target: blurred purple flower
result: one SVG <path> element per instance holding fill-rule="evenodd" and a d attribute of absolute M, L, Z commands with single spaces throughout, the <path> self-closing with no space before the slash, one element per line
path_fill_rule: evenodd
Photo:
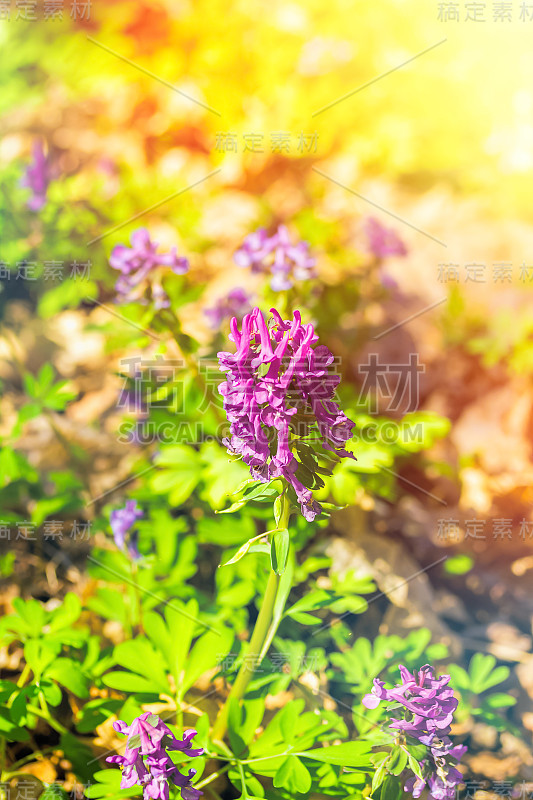
<path fill-rule="evenodd" d="M 175 737 L 168 726 L 156 715 L 147 712 L 133 720 L 130 726 L 120 720 L 116 721 L 113 726 L 116 731 L 128 736 L 124 755 L 108 756 L 107 761 L 122 766 L 121 790 L 138 785 L 143 788 L 143 798 L 154 800 L 169 800 L 169 782 L 180 787 L 183 800 L 197 800 L 203 793 L 192 786 L 191 781 L 197 772 L 193 769 L 189 770 L 187 776 L 180 772 L 167 753 L 168 750 L 181 752 L 190 757 L 201 756 L 204 752 L 203 748 L 193 749 L 190 741 L 198 734 L 195 729 L 186 729 L 181 741 Z"/>
<path fill-rule="evenodd" d="M 144 515 L 144 512 L 137 508 L 136 500 L 127 500 L 124 508 L 112 510 L 110 517 L 110 523 L 114 538 L 115 543 L 119 549 L 123 551 L 127 549 L 129 556 L 134 559 L 142 557 L 137 548 L 137 535 L 134 533 L 130 534 L 126 542 L 127 535 L 138 519 Z"/>
<path fill-rule="evenodd" d="M 464 780 L 456 765 L 467 750 L 465 745 L 454 745 L 449 736 L 454 713 L 458 705 L 453 690 L 449 685 L 450 676 L 444 675 L 436 678 L 432 666 L 426 665 L 418 671 L 411 673 L 403 666 L 399 666 L 402 683 L 389 690 L 385 688 L 383 682 L 375 678 L 371 694 L 367 694 L 361 702 L 369 709 L 376 708 L 382 700 L 401 704 L 405 708 L 404 716 L 399 719 L 392 718 L 391 729 L 400 731 L 417 740 L 427 748 L 427 755 L 420 763 L 424 777 L 413 776 L 408 778 L 404 788 L 418 798 L 427 785 L 430 797 L 436 800 L 452 800 L 455 795 L 455 787 Z"/>
<path fill-rule="evenodd" d="M 367 236 L 369 251 L 379 259 L 383 259 L 389 256 L 406 256 L 408 251 L 403 242 L 395 231 L 382 225 L 375 217 L 368 217 L 365 223 L 365 232 Z"/>
<path fill-rule="evenodd" d="M 168 253 L 157 253 L 158 243 L 151 241 L 149 231 L 144 228 L 139 228 L 130 236 L 131 248 L 121 244 L 115 246 L 110 255 L 109 262 L 111 267 L 118 270 L 123 274 L 118 278 L 115 288 L 122 301 L 127 302 L 141 300 L 147 279 L 151 277 L 152 298 L 156 309 L 167 308 L 171 303 L 154 271 L 161 267 L 170 267 L 173 272 L 178 275 L 186 273 L 189 268 L 188 259 L 177 255 L 177 251 L 174 246 Z"/>
<path fill-rule="evenodd" d="M 341 410 L 333 397 L 341 376 L 329 374 L 328 368 L 335 359 L 326 346 L 313 347 L 318 338 L 311 324 L 302 325 L 300 313 L 295 311 L 293 321 L 284 321 L 276 310 L 272 309 L 273 318 L 268 327 L 260 310 L 255 308 L 245 316 L 239 331 L 236 318 L 232 318 L 230 338 L 238 348 L 236 353 L 218 352 L 220 368 L 228 376 L 219 387 L 230 426 L 231 437 L 224 440 L 229 452 L 240 455 L 255 479 L 265 482 L 282 476 L 294 490 L 305 518 L 310 521 L 323 509 L 313 498 L 311 489 L 315 482 L 315 475 L 292 454 L 291 445 L 306 449 L 312 460 L 308 443 L 299 440 L 303 433 L 306 439 L 314 435 L 316 443 L 339 457 L 355 458 L 344 446 L 351 437 L 354 424 Z"/>
<path fill-rule="evenodd" d="M 33 161 L 27 168 L 24 175 L 21 180 L 20 186 L 28 188 L 32 191 L 32 195 L 27 202 L 27 207 L 33 211 L 38 211 L 43 208 L 46 202 L 46 196 L 48 187 L 50 180 L 50 174 L 49 167 L 41 140 L 36 140 L 33 145 L 32 152 Z"/>
<path fill-rule="evenodd" d="M 236 287 L 225 296 L 218 299 L 213 307 L 204 310 L 204 314 L 208 318 L 210 327 L 214 330 L 218 330 L 225 319 L 235 316 L 240 321 L 244 315 L 251 310 L 250 296 L 242 287 Z"/>
<path fill-rule="evenodd" d="M 289 289 L 293 286 L 295 281 L 307 280 L 316 276 L 316 259 L 309 255 L 309 243 L 302 241 L 295 245 L 291 243 L 288 229 L 284 225 L 280 225 L 275 233 L 270 237 L 263 227 L 248 235 L 234 255 L 234 261 L 239 267 L 250 268 L 253 273 L 268 272 L 272 274 L 271 287 L 275 292 Z"/>

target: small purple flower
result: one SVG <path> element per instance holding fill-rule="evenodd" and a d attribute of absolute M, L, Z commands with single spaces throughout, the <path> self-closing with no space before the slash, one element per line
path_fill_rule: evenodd
<path fill-rule="evenodd" d="M 121 790 L 137 785 L 142 787 L 144 800 L 169 800 L 169 783 L 180 787 L 183 800 L 197 800 L 203 793 L 192 786 L 191 781 L 197 772 L 193 769 L 189 770 L 187 775 L 181 773 L 168 754 L 168 750 L 181 752 L 190 757 L 201 756 L 204 752 L 203 748 L 191 748 L 191 741 L 198 733 L 193 729 L 186 730 L 181 741 L 176 738 L 167 725 L 156 715 L 146 712 L 135 719 L 130 726 L 120 720 L 116 721 L 113 726 L 116 731 L 128 736 L 124 756 L 118 755 L 110 756 L 106 760 L 111 763 L 116 763 L 122 766 Z"/>
<path fill-rule="evenodd" d="M 328 368 L 335 359 L 326 346 L 314 346 L 318 339 L 312 324 L 302 325 L 300 312 L 296 311 L 292 320 L 283 320 L 275 309 L 271 309 L 273 316 L 268 326 L 259 308 L 254 308 L 251 313 L 244 316 L 240 331 L 236 318 L 232 318 L 230 339 L 236 344 L 236 353 L 218 352 L 220 368 L 226 375 L 226 380 L 219 386 L 230 427 L 230 438 L 224 440 L 229 452 L 241 456 L 255 479 L 265 482 L 281 477 L 293 488 L 304 516 L 309 522 L 323 509 L 313 498 L 312 488 L 320 484 L 313 467 L 318 465 L 311 442 L 335 457 L 355 457 L 344 447 L 352 435 L 354 424 L 342 411 L 333 399 L 340 377 L 329 372 Z"/>
<path fill-rule="evenodd" d="M 143 516 L 143 511 L 137 508 L 136 500 L 127 500 L 124 508 L 112 510 L 110 517 L 110 523 L 114 538 L 115 543 L 119 549 L 124 551 L 126 547 L 131 558 L 136 559 L 142 557 L 137 548 L 137 536 L 135 532 L 131 533 L 126 541 L 127 535 L 138 519 Z"/>
<path fill-rule="evenodd" d="M 186 273 L 189 268 L 188 259 L 177 255 L 177 251 L 174 246 L 168 253 L 157 253 L 158 243 L 151 241 L 149 231 L 144 228 L 139 228 L 130 236 L 131 248 L 121 244 L 114 246 L 109 259 L 110 266 L 122 272 L 116 283 L 115 288 L 123 303 L 136 300 L 143 302 L 143 294 L 150 277 L 152 296 L 156 310 L 170 306 L 170 302 L 162 286 L 157 272 L 160 267 L 169 267 L 176 274 L 180 275 Z"/>
<path fill-rule="evenodd" d="M 413 776 L 407 779 L 404 788 L 418 798 L 427 785 L 429 796 L 437 800 L 453 800 L 455 793 L 455 786 L 464 780 L 456 765 L 467 750 L 465 745 L 454 745 L 449 735 L 454 713 L 458 705 L 453 690 L 449 685 L 450 676 L 444 675 L 436 678 L 432 666 L 426 665 L 419 670 L 411 673 L 403 666 L 399 666 L 402 683 L 389 690 L 385 688 L 383 682 L 376 678 L 371 693 L 363 697 L 362 703 L 369 709 L 376 708 L 381 701 L 393 702 L 404 707 L 404 716 L 399 719 L 391 718 L 392 722 L 390 728 L 416 739 L 427 747 L 427 755 L 420 763 L 424 777 Z"/>
<path fill-rule="evenodd" d="M 41 140 L 36 140 L 33 145 L 32 154 L 33 161 L 27 168 L 20 184 L 22 187 L 31 188 L 32 195 L 27 202 L 27 207 L 33 211 L 38 211 L 42 209 L 46 202 L 46 196 L 48 187 L 50 180 L 50 174 L 49 167 Z"/>
<path fill-rule="evenodd" d="M 244 315 L 251 310 L 250 296 L 242 287 L 237 287 L 230 291 L 227 296 L 219 298 L 213 307 L 204 310 L 204 314 L 208 318 L 210 326 L 213 330 L 218 330 L 221 326 L 223 321 L 234 316 L 240 321 Z"/>
<path fill-rule="evenodd" d="M 271 287 L 275 292 L 289 289 L 293 286 L 295 281 L 307 280 L 316 276 L 316 259 L 309 255 L 309 243 L 302 241 L 295 245 L 291 243 L 289 232 L 285 225 L 280 225 L 277 230 L 272 236 L 268 236 L 266 230 L 261 228 L 246 237 L 241 246 L 234 254 L 234 260 L 237 265 L 244 268 L 250 268 L 253 273 L 268 272 L 272 273 Z"/>
<path fill-rule="evenodd" d="M 385 227 L 375 217 L 368 217 L 365 223 L 365 231 L 368 241 L 368 247 L 370 252 L 378 259 L 383 259 L 389 256 L 406 256 L 408 251 L 405 245 L 398 235 L 393 229 Z"/>

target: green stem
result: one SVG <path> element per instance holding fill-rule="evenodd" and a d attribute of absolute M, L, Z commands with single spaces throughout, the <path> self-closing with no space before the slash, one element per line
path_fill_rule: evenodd
<path fill-rule="evenodd" d="M 23 777 L 27 779 L 29 774 L 28 772 L 18 771 L 5 771 L 2 775 L 2 783 L 16 777 Z M 32 778 L 38 781 L 42 784 L 42 781 L 34 775 L 32 775 Z"/>
<path fill-rule="evenodd" d="M 54 719 L 50 714 L 47 708 L 45 709 L 41 709 L 31 704 L 27 704 L 27 710 L 46 721 L 51 727 L 59 733 L 63 734 L 68 732 L 66 728 Z"/>
<path fill-rule="evenodd" d="M 239 762 L 238 761 L 237 766 L 240 774 L 241 782 L 241 788 L 242 796 L 246 798 L 248 797 L 248 793 L 245 779 L 245 775 L 244 770 L 241 763 Z"/>
<path fill-rule="evenodd" d="M 233 700 L 241 700 L 255 671 L 259 666 L 266 652 L 264 645 L 268 637 L 274 614 L 274 609 L 280 582 L 280 576 L 271 570 L 269 576 L 265 593 L 249 645 L 248 652 L 252 657 L 252 665 L 248 664 L 245 658 L 240 668 L 234 683 L 226 700 L 219 712 L 212 731 L 212 739 L 221 741 L 226 736 L 229 704 Z M 279 521 L 277 525 L 277 529 L 287 528 L 290 514 L 290 504 L 285 492 L 281 497 L 281 512 Z"/>
<path fill-rule="evenodd" d="M 55 747 L 49 747 L 33 752 L 27 756 L 20 759 L 12 764 L 8 773 L 5 774 L 11 774 L 11 771 L 16 770 L 28 763 L 36 761 L 41 757 L 48 754 L 53 752 L 59 748 Z"/>
<path fill-rule="evenodd" d="M 30 665 L 26 664 L 25 665 L 22 671 L 16 684 L 17 688 L 22 688 L 24 685 L 31 671 Z"/>
<path fill-rule="evenodd" d="M 142 599 L 137 580 L 138 580 L 138 564 L 132 559 L 130 559 L 130 563 L 132 582 L 137 609 L 138 623 L 138 629 L 140 635 L 144 632 L 143 620 Z M 132 628 L 134 628 L 134 621 L 132 618 Z"/>
<path fill-rule="evenodd" d="M 231 762 L 219 770 L 211 774 L 206 778 L 193 786 L 195 789 L 199 789 L 207 785 L 211 782 L 215 780 L 229 770 L 232 765 Z"/>

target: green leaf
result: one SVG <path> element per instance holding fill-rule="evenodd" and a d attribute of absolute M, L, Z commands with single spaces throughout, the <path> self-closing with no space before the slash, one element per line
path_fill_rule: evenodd
<path fill-rule="evenodd" d="M 13 606 L 18 614 L 27 624 L 30 635 L 35 637 L 39 635 L 45 623 L 46 613 L 41 604 L 36 600 L 32 598 L 26 601 L 18 597 L 13 600 Z"/>
<path fill-rule="evenodd" d="M 496 658 L 492 655 L 488 654 L 476 653 L 472 658 L 469 665 L 469 671 L 472 688 L 475 691 L 480 691 L 479 686 L 483 684 L 492 671 L 496 664 Z"/>
<path fill-rule="evenodd" d="M 387 767 L 388 772 L 396 776 L 400 775 L 405 768 L 408 760 L 408 755 L 404 749 L 397 746 L 398 747 L 393 747 Z"/>
<path fill-rule="evenodd" d="M 249 552 L 250 554 L 257 553 L 262 553 L 270 556 L 271 551 L 271 547 L 267 544 L 259 543 L 260 544 L 255 544 L 251 546 Z"/>
<path fill-rule="evenodd" d="M 293 701 L 293 702 L 287 704 L 279 713 L 279 720 L 280 730 L 286 743 L 291 742 L 294 738 L 297 720 L 302 710 L 300 706 Z"/>
<path fill-rule="evenodd" d="M 250 539 L 242 545 L 232 557 L 227 561 L 220 565 L 221 567 L 236 563 L 248 553 L 254 543 L 267 534 L 261 534 L 257 536 Z"/>
<path fill-rule="evenodd" d="M 305 753 L 299 753 L 298 755 L 331 764 L 349 767 L 354 767 L 367 766 L 371 763 L 369 758 L 371 746 L 369 742 L 347 742 L 340 744 L 306 751 Z"/>
<path fill-rule="evenodd" d="M 276 772 L 273 782 L 275 787 L 281 787 L 290 792 L 307 793 L 311 787 L 311 776 L 308 770 L 300 760 L 295 755 L 289 755 Z"/>
<path fill-rule="evenodd" d="M 70 626 L 79 618 L 82 609 L 81 602 L 76 594 L 70 592 L 66 594 L 62 604 L 52 612 L 51 621 L 49 627 L 50 632 L 56 632 L 62 629 Z"/>
<path fill-rule="evenodd" d="M 145 637 L 140 636 L 132 640 L 122 642 L 115 647 L 113 654 L 117 664 L 128 669 L 137 674 L 146 675 L 148 666 L 150 679 L 153 685 L 157 685 L 161 692 L 169 692 L 170 690 L 162 656 Z"/>
<path fill-rule="evenodd" d="M 371 788 L 372 794 L 381 786 L 387 774 L 386 770 L 389 754 L 379 754 L 379 759 L 374 756 L 372 759 L 373 764 L 377 768 L 373 776 Z"/>
<path fill-rule="evenodd" d="M 66 791 L 60 784 L 56 783 L 52 783 L 45 787 L 44 791 L 39 795 L 39 800 L 69 800 L 69 795 Z"/>
<path fill-rule="evenodd" d="M 195 599 L 191 599 L 188 604 L 182 607 L 175 601 L 171 604 L 167 604 L 164 614 L 171 641 L 171 651 L 172 673 L 177 685 L 179 685 L 186 666 L 186 660 L 198 623 L 199 606 Z"/>
<path fill-rule="evenodd" d="M 399 800 L 402 794 L 402 787 L 400 782 L 397 778 L 390 775 L 387 775 L 382 785 L 381 792 L 381 800 Z"/>
<path fill-rule="evenodd" d="M 273 506 L 274 516 L 276 527 L 278 527 L 280 522 L 283 505 L 283 495 L 278 495 L 275 500 Z"/>
<path fill-rule="evenodd" d="M 219 630 L 208 631 L 198 639 L 190 652 L 186 662 L 185 673 L 181 685 L 181 689 L 182 693 L 188 690 L 196 681 L 201 675 L 207 672 L 218 664 L 228 653 L 234 638 L 233 631 L 229 628 L 223 628 Z"/>
<path fill-rule="evenodd" d="M 125 692 L 154 694 L 159 696 L 161 692 L 161 687 L 153 683 L 150 679 L 132 673 L 119 671 L 106 673 L 102 678 L 103 685 Z"/>
<path fill-rule="evenodd" d="M 510 707 L 516 704 L 517 700 L 516 698 L 510 695 L 503 693 L 494 693 L 485 698 L 484 703 L 491 708 L 499 708 Z"/>
<path fill-rule="evenodd" d="M 239 729 L 239 733 L 247 745 L 251 742 L 255 735 L 256 730 L 262 722 L 265 710 L 265 697 L 261 696 L 253 699 L 245 700 L 242 704 L 244 719 Z"/>
<path fill-rule="evenodd" d="M 476 653 L 472 658 L 469 666 L 470 682 L 472 691 L 476 693 L 480 693 L 507 679 L 509 675 L 509 669 L 504 666 L 500 666 L 495 669 L 496 660 L 494 656 L 489 654 Z"/>
<path fill-rule="evenodd" d="M 323 620 L 319 617 L 315 617 L 310 614 L 302 612 L 291 612 L 290 617 L 295 621 L 303 625 L 316 625 L 320 624 Z"/>
<path fill-rule="evenodd" d="M 19 727 L 11 718 L 10 711 L 7 707 L 2 705 L 0 708 L 0 736 L 12 741 L 26 741 L 29 739 L 29 735 L 25 728 Z"/>
<path fill-rule="evenodd" d="M 246 743 L 240 734 L 244 709 L 240 706 L 239 701 L 235 698 L 230 698 L 228 710 L 228 735 L 232 752 L 236 755 L 242 754 L 246 747 Z"/>
<path fill-rule="evenodd" d="M 281 575 L 284 573 L 286 566 L 288 557 L 290 542 L 289 531 L 286 529 L 282 529 L 273 534 L 271 546 L 271 560 L 272 568 L 277 575 Z"/>
<path fill-rule="evenodd" d="M 449 664 L 448 671 L 451 676 L 453 686 L 461 691 L 469 691 L 471 687 L 470 682 L 470 677 L 464 668 L 454 664 Z"/>
<path fill-rule="evenodd" d="M 422 779 L 423 777 L 422 769 L 418 761 L 409 753 L 408 760 L 409 766 L 418 778 Z"/>
<path fill-rule="evenodd" d="M 219 514 L 226 513 L 233 513 L 238 510 L 251 501 L 262 502 L 268 501 L 269 502 L 279 495 L 280 489 L 279 480 L 275 479 L 269 483 L 261 483 L 245 493 L 243 497 L 226 509 L 221 510 L 214 512 Z"/>
<path fill-rule="evenodd" d="M 129 789 L 120 790 L 121 776 L 121 770 L 116 768 L 97 771 L 92 777 L 98 781 L 85 789 L 85 795 L 92 800 L 98 800 L 101 798 L 121 798 L 140 795 L 142 791 L 141 787 L 135 786 Z"/>
<path fill-rule="evenodd" d="M 416 744 L 416 740 L 411 737 L 407 737 L 409 743 L 406 744 L 406 748 L 410 754 L 418 761 L 422 761 L 426 757 L 427 753 L 427 749 L 425 745 L 417 743 Z M 411 744 L 412 741 L 415 744 Z"/>
<path fill-rule="evenodd" d="M 206 500 L 214 510 L 219 510 L 226 504 L 228 495 L 238 483 L 242 481 L 249 473 L 248 467 L 240 460 L 229 459 L 226 448 L 215 442 L 206 442 L 201 445 L 201 456 L 205 466 L 202 477 L 202 488 L 200 492 L 201 499 Z"/>
<path fill-rule="evenodd" d="M 154 611 L 149 611 L 144 613 L 144 626 L 148 636 L 154 648 L 158 649 L 165 659 L 168 669 L 173 672 L 172 641 L 168 628 L 160 614 Z"/>
<path fill-rule="evenodd" d="M 217 517 L 205 516 L 198 521 L 196 528 L 196 535 L 199 543 L 206 543 L 219 545 L 223 547 L 228 547 L 240 545 L 244 539 L 252 539 L 256 532 L 255 526 L 253 520 L 248 516 L 242 516 L 237 520 L 227 517 L 215 516 Z"/>
<path fill-rule="evenodd" d="M 88 608 L 106 619 L 116 620 L 120 622 L 122 627 L 126 627 L 128 618 L 128 611 L 124 596 L 118 590 L 105 587 L 100 587 L 97 592 L 97 596 L 89 599 L 87 603 Z"/>
<path fill-rule="evenodd" d="M 26 662 L 31 668 L 36 680 L 39 680 L 43 672 L 56 658 L 60 650 L 60 644 L 54 646 L 45 640 L 37 639 L 31 639 L 24 644 L 24 657 Z"/>
<path fill-rule="evenodd" d="M 81 669 L 78 663 L 68 658 L 58 658 L 45 670 L 45 677 L 53 679 L 73 693 L 76 697 L 84 698 L 89 695 L 89 688 L 88 681 Z"/>
<path fill-rule="evenodd" d="M 301 598 L 288 609 L 286 613 L 292 616 L 294 612 L 302 612 L 316 610 L 330 605 L 332 600 L 332 592 L 326 590 L 320 589 L 309 592 Z"/>
<path fill-rule="evenodd" d="M 51 681 L 45 679 L 40 682 L 40 687 L 44 695 L 46 702 L 53 707 L 57 707 L 61 702 L 62 698 L 62 694 L 61 690 L 57 684 Z"/>
<path fill-rule="evenodd" d="M 158 493 L 168 494 L 170 502 L 175 506 L 179 506 L 189 498 L 202 477 L 203 467 L 198 452 L 192 447 L 184 445 L 172 445 L 161 450 L 154 461 L 157 467 L 168 467 L 168 469 L 163 469 L 153 476 L 150 482 L 153 490 Z"/>

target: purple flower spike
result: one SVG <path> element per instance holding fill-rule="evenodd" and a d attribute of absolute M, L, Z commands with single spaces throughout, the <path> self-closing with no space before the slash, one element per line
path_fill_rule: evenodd
<path fill-rule="evenodd" d="M 268 236 L 266 230 L 261 228 L 246 237 L 241 246 L 234 254 L 234 260 L 237 265 L 244 268 L 250 268 L 253 273 L 264 273 L 268 272 L 272 273 L 271 288 L 275 291 L 281 291 L 289 289 L 293 286 L 295 281 L 307 280 L 316 276 L 315 266 L 317 261 L 309 255 L 309 243 L 302 241 L 295 245 L 291 243 L 288 229 L 281 224 L 272 236 Z"/>
<path fill-rule="evenodd" d="M 136 500 L 127 500 L 124 508 L 112 510 L 110 517 L 110 523 L 114 538 L 115 543 L 119 549 L 124 550 L 127 548 L 130 557 L 136 560 L 142 556 L 137 549 L 137 538 L 135 533 L 130 535 L 127 543 L 126 537 L 131 528 L 135 525 L 136 521 L 143 516 L 143 511 L 137 508 Z"/>
<path fill-rule="evenodd" d="M 124 755 L 109 756 L 106 760 L 111 763 L 116 763 L 122 766 L 121 790 L 137 785 L 142 787 L 144 800 L 169 800 L 169 783 L 180 787 L 183 800 L 197 800 L 203 793 L 192 786 L 191 781 L 197 772 L 191 768 L 186 776 L 180 772 L 168 754 L 167 750 L 179 751 L 190 757 L 201 756 L 204 752 L 203 748 L 191 749 L 191 740 L 198 733 L 193 729 L 186 730 L 182 740 L 178 740 L 167 725 L 156 715 L 146 712 L 134 720 L 130 726 L 119 720 L 114 723 L 115 731 L 128 736 Z"/>
<path fill-rule="evenodd" d="M 28 166 L 22 179 L 20 185 L 31 189 L 32 195 L 27 202 L 27 207 L 33 211 L 38 211 L 42 209 L 46 202 L 46 196 L 48 187 L 50 180 L 49 166 L 44 151 L 42 142 L 38 140 L 34 142 L 32 153 L 32 163 Z"/>
<path fill-rule="evenodd" d="M 241 456 L 255 479 L 265 483 L 274 478 L 284 478 L 295 492 L 305 518 L 310 522 L 323 509 L 313 498 L 312 488 L 319 484 L 312 469 L 317 463 L 310 442 L 321 447 L 337 457 L 355 458 L 345 447 L 355 425 L 342 411 L 333 399 L 340 377 L 327 371 L 334 359 L 326 346 L 315 346 L 318 338 L 311 324 L 302 325 L 300 313 L 296 311 L 292 320 L 283 320 L 275 309 L 268 326 L 259 308 L 254 308 L 251 313 L 244 316 L 240 331 L 236 317 L 231 320 L 231 338 L 237 349 L 236 353 L 218 352 L 220 370 L 226 373 L 226 380 L 219 386 L 230 427 L 230 438 L 224 440 L 229 452 Z"/>
<path fill-rule="evenodd" d="M 210 327 L 214 330 L 218 330 L 225 319 L 235 316 L 239 321 L 247 313 L 251 310 L 250 297 L 243 288 L 237 287 L 230 291 L 227 296 L 219 299 L 212 308 L 204 309 L 204 314 L 208 318 Z"/>
<path fill-rule="evenodd" d="M 452 688 L 448 686 L 451 677 L 447 675 L 436 677 L 432 666 L 426 665 L 419 670 L 411 673 L 403 666 L 399 666 L 402 683 L 389 690 L 385 688 L 383 682 L 375 678 L 372 692 L 363 698 L 362 703 L 369 709 L 376 708 L 382 700 L 401 704 L 405 709 L 404 717 L 400 719 L 392 718 L 391 729 L 405 733 L 427 747 L 427 755 L 420 763 L 424 777 L 413 776 L 407 779 L 404 789 L 412 794 L 414 798 L 418 798 L 427 786 L 429 796 L 435 800 L 452 800 L 455 796 L 455 787 L 464 780 L 461 774 L 455 767 L 468 748 L 463 745 L 454 745 L 449 735 L 454 713 L 458 705 Z"/>
<path fill-rule="evenodd" d="M 158 243 L 151 241 L 149 231 L 144 228 L 139 228 L 130 236 L 131 248 L 121 244 L 114 246 L 109 259 L 110 266 L 121 273 L 116 283 L 115 289 L 121 302 L 130 302 L 136 300 L 143 302 L 144 291 L 150 279 L 154 308 L 159 309 L 168 307 L 170 302 L 161 284 L 158 272 L 161 267 L 168 267 L 176 274 L 185 274 L 189 268 L 189 261 L 184 257 L 178 256 L 175 246 L 167 253 L 157 253 Z"/>
<path fill-rule="evenodd" d="M 365 231 L 368 241 L 368 247 L 370 252 L 379 259 L 383 259 L 389 256 L 406 256 L 408 251 L 405 245 L 398 235 L 393 229 L 385 227 L 375 217 L 368 217 L 365 223 Z"/>

